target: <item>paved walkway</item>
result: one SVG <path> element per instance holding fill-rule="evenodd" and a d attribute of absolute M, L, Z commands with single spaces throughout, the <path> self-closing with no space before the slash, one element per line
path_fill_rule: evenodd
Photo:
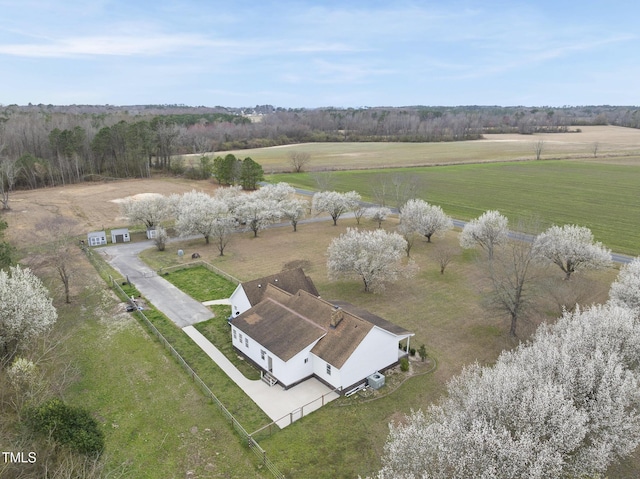
<path fill-rule="evenodd" d="M 261 380 L 249 380 L 211 343 L 193 326 L 189 326 L 182 329 L 250 398 L 274 421 L 282 428 L 339 397 L 337 393 L 333 392 L 325 385 L 314 378 L 308 380 L 288 390 L 284 390 L 280 385 L 270 386 Z"/>
<path fill-rule="evenodd" d="M 220 299 L 216 300 L 206 301 L 202 303 L 204 306 L 219 305 L 231 305 L 231 301 L 230 297 L 225 299 Z"/>
<path fill-rule="evenodd" d="M 229 299 L 216 300 L 200 303 L 181 291 L 158 275 L 138 258 L 138 253 L 154 245 L 151 241 L 136 243 L 120 244 L 96 249 L 111 265 L 132 282 L 145 298 L 183 330 L 266 414 L 282 428 L 340 396 L 314 377 L 286 391 L 280 385 L 270 386 L 260 380 L 249 380 L 209 341 L 191 325 L 212 318 L 214 314 L 204 305 L 211 304 L 230 304 Z"/>

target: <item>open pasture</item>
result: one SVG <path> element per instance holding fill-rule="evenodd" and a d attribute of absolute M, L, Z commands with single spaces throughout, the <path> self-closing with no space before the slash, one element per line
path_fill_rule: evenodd
<path fill-rule="evenodd" d="M 478 164 L 386 170 L 348 171 L 332 172 L 332 188 L 341 191 L 357 190 L 367 199 L 372 199 L 374 186 L 386 175 L 402 174 L 415 180 L 419 184 L 417 196 L 440 206 L 452 217 L 466 220 L 480 216 L 486 210 L 497 209 L 513 220 L 525 217 L 536 217 L 544 228 L 556 224 L 574 223 L 591 228 L 596 238 L 614 251 L 635 256 L 640 254 L 640 229 L 638 225 L 640 217 L 640 165 L 626 165 L 564 160 L 515 163 Z M 286 181 L 299 187 L 315 189 L 316 184 L 312 174 L 282 174 L 270 176 L 270 181 Z"/>
<path fill-rule="evenodd" d="M 512 134 L 487 134 L 483 140 L 452 142 L 416 143 L 365 142 L 359 143 L 315 143 L 286 145 L 273 147 L 223 152 L 215 152 L 216 156 L 231 153 L 240 158 L 250 157 L 262 165 L 266 173 L 291 171 L 288 156 L 291 151 L 309 152 L 311 160 L 306 170 L 313 171 L 439 165 L 443 164 L 522 160 L 531 160 L 535 158 L 534 145 L 540 140 L 544 141 L 541 159 L 594 159 L 594 145 L 598 144 L 596 161 L 616 162 L 625 161 L 640 162 L 640 130 L 610 126 L 580 126 L 581 132 L 526 135 Z M 198 155 L 186 155 L 186 161 Z"/>

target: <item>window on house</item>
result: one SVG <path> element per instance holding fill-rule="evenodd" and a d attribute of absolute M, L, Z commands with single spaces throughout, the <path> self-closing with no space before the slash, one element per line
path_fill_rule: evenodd
<path fill-rule="evenodd" d="M 245 347 L 249 347 L 248 337 L 247 339 L 245 336 Z"/>
<path fill-rule="evenodd" d="M 234 328 L 233 330 L 233 335 L 234 339 L 237 338 L 237 332 Z"/>
<path fill-rule="evenodd" d="M 261 350 L 261 359 L 264 360 L 266 355 L 266 352 L 263 350 Z"/>
<path fill-rule="evenodd" d="M 308 363 L 308 358 L 305 358 L 304 361 L 305 364 Z"/>
<path fill-rule="evenodd" d="M 242 333 L 239 333 L 239 340 L 241 344 L 243 342 L 243 338 Z"/>
<path fill-rule="evenodd" d="M 326 371 L 327 375 L 331 375 L 331 365 L 327 363 L 326 367 Z"/>

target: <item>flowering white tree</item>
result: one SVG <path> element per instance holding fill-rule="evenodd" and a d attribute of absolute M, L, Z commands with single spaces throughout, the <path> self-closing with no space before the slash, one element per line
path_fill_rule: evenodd
<path fill-rule="evenodd" d="M 147 230 L 151 230 L 156 226 L 170 217 L 171 213 L 169 198 L 159 194 L 151 194 L 139 197 L 128 197 L 121 205 L 121 210 L 124 216 L 133 224 L 142 223 L 146 226 Z"/>
<path fill-rule="evenodd" d="M 277 203 L 273 200 L 262 198 L 254 193 L 245 197 L 245 200 L 238 207 L 236 213 L 238 218 L 241 223 L 246 224 L 248 230 L 253 232 L 256 238 L 259 232 L 271 224 L 279 220 L 281 213 Z"/>
<path fill-rule="evenodd" d="M 413 263 L 403 265 L 401 260 L 406 247 L 404 239 L 396 233 L 389 233 L 384 230 L 364 231 L 348 228 L 346 232 L 338 237 L 333 239 L 327 251 L 328 259 L 327 264 L 329 277 L 333 279 L 356 276 L 363 280 L 365 292 L 384 289 L 384 283 L 397 280 L 400 275 L 409 276 L 415 272 Z"/>
<path fill-rule="evenodd" d="M 381 207 L 370 207 L 365 209 L 364 216 L 378 224 L 378 228 L 381 228 L 381 225 L 387 218 L 391 213 L 391 210 L 388 208 L 383 206 Z"/>
<path fill-rule="evenodd" d="M 588 269 L 599 269 L 609 267 L 611 263 L 611 251 L 598 242 L 594 242 L 592 231 L 588 228 L 575 225 L 565 225 L 563 226 L 553 226 L 538 236 L 534 242 L 534 251 L 537 256 L 560 267 L 565 274 L 565 279 L 569 280 L 573 272 Z"/>
<path fill-rule="evenodd" d="M 276 184 L 268 184 L 263 186 L 253 194 L 257 198 L 275 201 L 277 203 L 279 203 L 294 196 L 295 194 L 295 188 L 285 182 L 280 182 Z"/>
<path fill-rule="evenodd" d="M 17 266 L 10 267 L 8 272 L 0 269 L 0 357 L 10 357 L 34 338 L 46 332 L 57 320 L 57 313 L 54 307 L 46 289 L 38 277 L 34 275 L 30 269 L 25 269 Z"/>
<path fill-rule="evenodd" d="M 493 367 L 471 367 L 449 382 L 447 398 L 424 413 L 412 411 L 404 425 L 391 425 L 379 478 L 399 478 L 464 479 L 474 477 L 497 478 L 530 478 L 599 477 L 611 463 L 632 453 L 640 441 L 640 372 L 636 366 L 640 349 L 640 325 L 629 310 L 608 305 L 593 307 L 583 312 L 567 313 L 553 326 L 541 326 L 532 342 L 520 346 L 517 350 L 503 353 Z"/>
<path fill-rule="evenodd" d="M 223 201 L 213 198 L 207 194 L 193 190 L 180 196 L 176 203 L 176 218 L 175 227 L 181 236 L 185 236 L 197 234 L 203 235 L 207 244 L 218 219 L 229 215 L 227 206 Z"/>
<path fill-rule="evenodd" d="M 243 191 L 241 186 L 230 186 L 216 189 L 213 197 L 226 205 L 229 215 L 236 217 L 236 212 L 240 205 L 244 202 L 246 195 Z"/>
<path fill-rule="evenodd" d="M 280 202 L 278 206 L 282 217 L 287 219 L 293 227 L 293 232 L 297 231 L 297 225 L 300 220 L 304 218 L 306 213 L 309 208 L 309 203 L 306 199 L 294 198 L 285 199 L 284 201 Z"/>
<path fill-rule="evenodd" d="M 628 264 L 622 267 L 615 282 L 612 283 L 609 295 L 611 303 L 618 306 L 628 308 L 640 314 L 640 257 L 637 257 Z"/>
<path fill-rule="evenodd" d="M 505 243 L 508 237 L 508 219 L 495 210 L 491 210 L 485 212 L 478 218 L 472 220 L 465 225 L 460 235 L 459 241 L 462 248 L 469 249 L 479 245 L 487 252 L 489 259 L 493 258 L 493 255 L 495 247 Z"/>
<path fill-rule="evenodd" d="M 354 191 L 343 193 L 332 191 L 322 191 L 314 194 L 312 200 L 312 209 L 318 212 L 327 212 L 332 218 L 335 226 L 337 225 L 337 221 L 340 216 L 346 212 L 355 210 L 359 205 L 361 197 L 358 193 Z"/>
<path fill-rule="evenodd" d="M 403 234 L 408 234 L 411 232 L 416 232 L 426 237 L 428 242 L 431 242 L 431 237 L 440 235 L 453 228 L 453 221 L 439 206 L 431 205 L 423 200 L 417 199 L 411 199 L 405 203 L 400 212 L 400 223 L 402 227 Z"/>

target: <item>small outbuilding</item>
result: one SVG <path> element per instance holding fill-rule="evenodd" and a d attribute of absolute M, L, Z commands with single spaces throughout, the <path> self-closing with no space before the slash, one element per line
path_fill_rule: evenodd
<path fill-rule="evenodd" d="M 119 243 L 130 242 L 130 234 L 128 228 L 122 228 L 111 230 L 111 243 Z"/>
<path fill-rule="evenodd" d="M 99 231 L 95 232 L 89 232 L 87 235 L 87 242 L 89 246 L 93 246 L 106 245 L 107 241 L 106 232 L 104 231 Z"/>

